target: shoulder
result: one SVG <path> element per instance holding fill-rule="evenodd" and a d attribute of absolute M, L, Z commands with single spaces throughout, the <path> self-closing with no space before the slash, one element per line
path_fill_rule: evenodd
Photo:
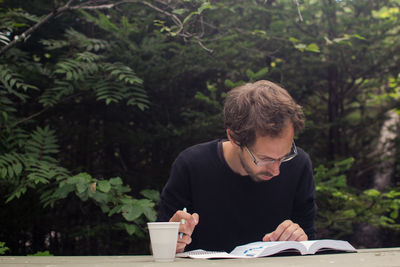
<path fill-rule="evenodd" d="M 209 157 L 213 155 L 217 155 L 218 143 L 220 140 L 216 139 L 211 141 L 206 142 L 197 144 L 189 147 L 184 150 L 178 155 L 177 160 L 189 160 L 187 161 L 204 159 L 204 157 Z"/>
<path fill-rule="evenodd" d="M 311 162 L 310 157 L 307 152 L 305 152 L 302 148 L 298 147 L 297 146 L 297 151 L 298 153 L 296 157 L 299 160 L 305 162 Z"/>
<path fill-rule="evenodd" d="M 298 147 L 297 148 L 297 156 L 291 160 L 287 162 L 283 166 L 291 171 L 300 172 L 298 171 L 305 170 L 312 171 L 312 163 L 310 157 L 302 148 Z"/>
<path fill-rule="evenodd" d="M 210 170 L 210 167 L 218 161 L 218 145 L 219 139 L 211 141 L 194 145 L 187 148 L 180 153 L 175 160 L 172 165 L 171 174 L 172 176 L 178 173 L 186 173 L 187 176 L 189 173 L 196 174 L 204 172 L 206 170 Z"/>

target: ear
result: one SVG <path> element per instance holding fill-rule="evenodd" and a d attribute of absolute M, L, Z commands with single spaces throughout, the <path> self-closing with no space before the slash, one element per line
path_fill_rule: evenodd
<path fill-rule="evenodd" d="M 232 135 L 232 130 L 230 129 L 226 129 L 226 131 L 227 137 L 230 142 L 233 146 L 240 146 L 238 141 L 235 140 Z"/>

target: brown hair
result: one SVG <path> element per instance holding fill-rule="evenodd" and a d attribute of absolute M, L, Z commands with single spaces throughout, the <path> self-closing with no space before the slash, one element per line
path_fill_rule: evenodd
<path fill-rule="evenodd" d="M 228 92 L 225 102 L 224 109 L 224 119 L 225 129 L 230 129 L 232 138 L 241 146 L 247 146 L 251 145 L 255 142 L 256 134 L 263 136 L 269 136 L 274 137 L 279 136 L 288 121 L 292 123 L 295 135 L 304 129 L 304 114 L 301 108 L 293 99 L 286 90 L 274 83 L 266 80 L 261 80 L 254 83 L 249 83 L 235 88 Z"/>

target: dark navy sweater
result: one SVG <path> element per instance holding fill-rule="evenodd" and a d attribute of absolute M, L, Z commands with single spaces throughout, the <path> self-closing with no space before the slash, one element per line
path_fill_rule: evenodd
<path fill-rule="evenodd" d="M 264 235 L 275 230 L 277 226 L 285 220 L 289 219 L 300 225 L 307 234 L 309 239 L 315 239 L 315 229 L 314 220 L 316 212 L 315 195 L 315 188 L 311 162 L 308 155 L 298 147 L 298 154 L 293 160 L 281 163 L 280 174 L 269 181 L 261 182 L 255 182 L 248 176 L 242 176 L 232 171 L 224 159 L 222 151 L 222 140 L 215 140 L 190 147 L 179 154 L 172 166 L 170 177 L 162 192 L 158 212 L 157 221 L 168 221 L 177 210 L 182 210 L 185 206 L 190 213 L 199 213 L 199 222 L 192 236 L 192 242 L 185 250 L 199 249 L 225 251 L 229 252 L 236 246 L 256 241 L 261 241 Z"/>

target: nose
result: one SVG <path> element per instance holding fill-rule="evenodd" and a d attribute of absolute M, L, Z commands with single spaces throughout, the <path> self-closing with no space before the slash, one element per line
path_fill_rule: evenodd
<path fill-rule="evenodd" d="M 280 167 L 281 163 L 280 161 L 277 161 L 273 162 L 270 166 L 270 170 L 271 174 L 273 174 L 275 176 L 279 175 L 280 171 Z"/>

